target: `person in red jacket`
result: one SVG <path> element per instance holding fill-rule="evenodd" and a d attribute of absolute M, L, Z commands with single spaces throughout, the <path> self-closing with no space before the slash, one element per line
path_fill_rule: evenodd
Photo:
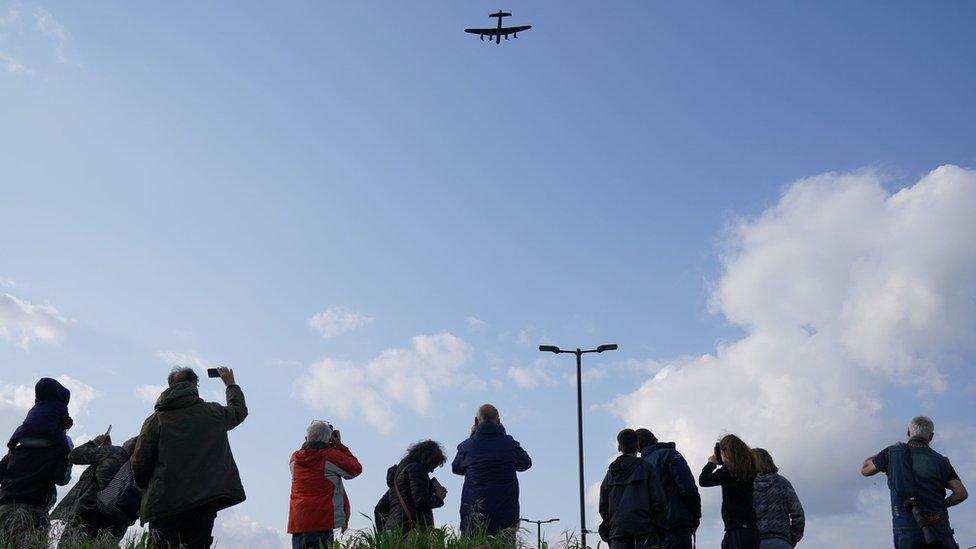
<path fill-rule="evenodd" d="M 343 486 L 343 480 L 357 477 L 363 471 L 360 462 L 341 441 L 340 433 L 325 421 L 312 421 L 307 430 L 306 442 L 291 456 L 290 465 L 292 480 L 287 532 L 292 534 L 292 549 L 317 549 L 321 547 L 331 547 L 335 529 L 346 530 L 350 513 L 350 504 Z"/>

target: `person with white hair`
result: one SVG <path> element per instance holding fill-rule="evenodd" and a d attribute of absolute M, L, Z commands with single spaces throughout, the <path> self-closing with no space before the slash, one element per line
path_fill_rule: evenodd
<path fill-rule="evenodd" d="M 355 478 L 363 471 L 359 461 L 341 441 L 341 433 L 326 421 L 315 420 L 307 427 L 304 445 L 291 456 L 290 465 L 292 481 L 287 532 L 292 534 L 292 549 L 332 547 L 335 529 L 346 530 L 351 510 L 350 505 L 342 481 Z"/>
<path fill-rule="evenodd" d="M 861 470 L 862 475 L 869 477 L 881 472 L 886 473 L 891 496 L 891 506 L 893 518 L 894 545 L 896 549 L 923 549 L 927 547 L 942 547 L 946 549 L 958 549 L 949 520 L 948 508 L 959 504 L 968 497 L 968 493 L 947 457 L 941 455 L 930 447 L 934 434 L 934 423 L 929 417 L 917 416 L 910 421 L 907 430 L 908 442 L 892 445 L 864 461 Z M 951 494 L 946 498 L 946 490 Z"/>

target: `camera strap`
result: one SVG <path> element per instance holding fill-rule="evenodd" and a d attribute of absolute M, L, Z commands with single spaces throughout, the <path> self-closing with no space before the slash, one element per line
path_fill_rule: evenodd
<path fill-rule="evenodd" d="M 916 480 L 914 468 L 913 458 L 911 450 L 912 449 L 910 444 L 905 444 L 905 455 L 904 460 L 907 467 L 909 483 L 909 489 L 908 498 L 914 498 L 916 490 Z"/>
<path fill-rule="evenodd" d="M 399 478 L 405 471 L 406 465 L 399 468 L 394 477 L 394 488 L 404 514 L 407 520 L 410 529 L 414 529 L 414 522 L 413 517 L 399 489 Z M 409 477 L 408 479 L 407 478 L 409 484 Z"/>

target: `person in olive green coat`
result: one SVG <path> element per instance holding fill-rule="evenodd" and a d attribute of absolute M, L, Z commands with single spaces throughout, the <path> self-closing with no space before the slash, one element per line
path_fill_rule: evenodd
<path fill-rule="evenodd" d="M 227 432 L 243 422 L 248 414 L 242 389 L 235 383 L 233 370 L 219 367 L 220 377 L 226 386 L 227 405 L 205 402 L 198 396 L 198 375 L 190 368 L 175 368 L 168 377 L 169 388 L 162 393 L 155 405 L 155 412 L 144 422 L 131 462 L 136 485 L 145 490 L 140 513 L 141 524 L 149 523 L 150 543 L 153 547 L 170 547 L 207 548 L 212 542 L 212 530 L 217 511 L 245 501 L 245 494 L 229 443 Z"/>

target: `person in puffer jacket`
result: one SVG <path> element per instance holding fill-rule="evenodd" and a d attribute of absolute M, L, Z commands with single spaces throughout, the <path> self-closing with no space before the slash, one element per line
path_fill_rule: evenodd
<path fill-rule="evenodd" d="M 409 447 L 406 455 L 399 463 L 394 473 L 392 487 L 388 492 L 389 514 L 385 522 L 385 528 L 400 531 L 404 534 L 414 529 L 425 530 L 434 528 L 433 509 L 442 507 L 447 493 L 446 489 L 429 476 L 436 468 L 443 466 L 447 459 L 442 446 L 437 442 L 430 439 L 413 444 Z"/>
<path fill-rule="evenodd" d="M 390 500 L 391 490 L 393 490 L 398 465 L 395 464 L 388 468 L 387 473 L 386 481 L 388 488 L 374 507 L 374 528 L 377 533 L 386 529 L 386 523 L 391 511 Z"/>
<path fill-rule="evenodd" d="M 778 473 L 778 469 L 769 453 L 760 447 L 752 450 L 758 469 L 758 475 L 754 481 L 754 501 L 760 538 L 760 549 L 790 549 L 800 541 L 804 533 L 805 519 L 803 508 L 790 482 Z"/>
<path fill-rule="evenodd" d="M 306 442 L 291 456 L 290 463 L 292 481 L 287 532 L 292 534 L 292 547 L 296 549 L 331 547 L 334 537 L 334 530 L 338 528 L 343 531 L 347 528 L 350 511 L 350 504 L 343 485 L 343 479 L 349 480 L 358 476 L 363 471 L 360 462 L 341 441 L 340 433 L 325 421 L 312 421 L 307 430 Z"/>

